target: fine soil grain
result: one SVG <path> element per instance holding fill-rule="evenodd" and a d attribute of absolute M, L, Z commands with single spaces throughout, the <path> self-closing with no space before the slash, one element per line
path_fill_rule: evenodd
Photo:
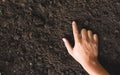
<path fill-rule="evenodd" d="M 88 75 L 86 71 L 82 68 L 82 66 L 73 59 L 68 53 L 66 49 L 62 40 L 62 36 L 68 38 L 70 42 L 74 45 L 72 30 L 71 23 L 74 19 L 76 21 L 79 27 L 80 32 L 81 28 L 85 28 L 89 29 L 93 31 L 93 33 L 97 33 L 99 37 L 99 56 L 98 58 L 100 62 L 105 68 L 105 69 L 111 73 L 111 75 L 120 75 L 120 0 L 0 0 L 0 72 L 4 75 Z"/>

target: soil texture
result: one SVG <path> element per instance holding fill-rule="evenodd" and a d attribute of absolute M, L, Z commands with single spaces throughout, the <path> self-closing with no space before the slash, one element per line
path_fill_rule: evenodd
<path fill-rule="evenodd" d="M 1 72 L 5 75 L 88 75 L 86 71 L 82 68 L 82 66 L 73 59 L 68 53 L 66 49 L 62 40 L 62 37 L 67 37 L 72 44 L 74 45 L 72 30 L 71 23 L 74 20 L 78 23 L 79 27 L 79 31 L 82 28 L 86 28 L 92 30 L 93 32 L 98 34 L 99 38 L 99 58 L 98 58 L 100 62 L 111 74 L 112 75 L 120 75 L 120 0 L 0 0 L 0 72 Z"/>

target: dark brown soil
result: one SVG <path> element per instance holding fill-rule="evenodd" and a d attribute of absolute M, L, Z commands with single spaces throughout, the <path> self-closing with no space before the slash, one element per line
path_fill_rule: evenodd
<path fill-rule="evenodd" d="M 1 72 L 5 75 L 88 75 L 84 69 L 69 55 L 62 41 L 62 37 L 68 37 L 72 44 L 74 44 L 73 40 L 72 29 L 71 24 L 72 20 L 76 20 L 79 25 L 79 30 L 84 27 L 91 30 L 99 35 L 99 60 L 102 65 L 113 75 L 120 75 L 120 0 L 0 0 L 0 54 L 0 72 Z"/>

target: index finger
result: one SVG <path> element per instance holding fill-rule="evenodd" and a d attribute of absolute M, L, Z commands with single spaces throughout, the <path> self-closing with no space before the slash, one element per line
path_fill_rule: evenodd
<path fill-rule="evenodd" d="M 73 33 L 75 42 L 79 41 L 79 34 L 76 22 L 74 20 L 72 23 Z"/>

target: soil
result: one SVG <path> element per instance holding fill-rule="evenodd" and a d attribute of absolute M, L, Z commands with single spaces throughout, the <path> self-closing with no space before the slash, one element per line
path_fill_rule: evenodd
<path fill-rule="evenodd" d="M 0 0 L 0 71 L 4 75 L 88 75 L 86 71 L 82 68 L 82 66 L 73 59 L 68 53 L 66 49 L 62 40 L 61 41 L 62 37 L 67 37 L 71 42 L 73 46 L 74 44 L 72 31 L 71 22 L 74 20 L 78 23 L 79 27 L 79 31 L 82 28 L 86 28 L 92 30 L 93 32 L 98 34 L 99 38 L 99 56 L 98 58 L 100 62 L 111 74 L 112 75 L 120 75 L 120 0 Z"/>

